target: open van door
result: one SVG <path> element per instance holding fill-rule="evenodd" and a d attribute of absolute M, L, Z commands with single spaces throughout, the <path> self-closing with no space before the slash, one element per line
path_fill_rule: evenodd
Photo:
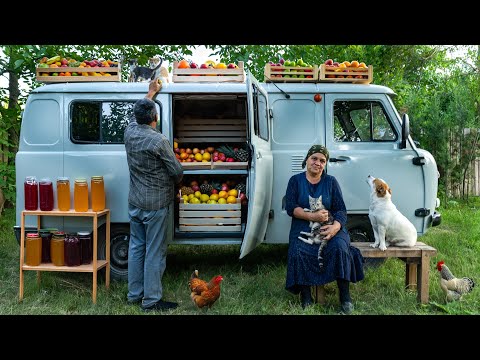
<path fill-rule="evenodd" d="M 250 197 L 248 203 L 248 217 L 244 236 L 240 253 L 240 259 L 245 256 L 264 240 L 267 226 L 269 213 L 271 205 L 273 182 L 273 160 L 270 141 L 270 118 L 267 93 L 260 85 L 253 75 L 248 72 L 246 87 L 247 85 L 248 117 L 248 134 L 250 142 L 252 159 L 248 179 L 248 184 Z"/>

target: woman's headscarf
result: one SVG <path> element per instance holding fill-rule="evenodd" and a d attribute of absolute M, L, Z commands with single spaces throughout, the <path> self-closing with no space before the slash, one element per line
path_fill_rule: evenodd
<path fill-rule="evenodd" d="M 312 145 L 307 154 L 302 164 L 302 168 L 304 168 L 308 159 L 312 154 L 317 153 L 321 153 L 324 155 L 325 155 L 327 162 L 329 158 L 329 153 L 326 147 L 322 145 Z"/>

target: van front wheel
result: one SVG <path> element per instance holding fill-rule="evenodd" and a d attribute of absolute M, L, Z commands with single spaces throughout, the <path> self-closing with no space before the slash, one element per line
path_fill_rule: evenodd
<path fill-rule="evenodd" d="M 129 225 L 121 224 L 114 224 L 111 226 L 110 241 L 110 274 L 113 280 L 126 281 L 128 280 L 128 253 L 130 234 Z M 102 226 L 103 230 L 103 236 L 99 236 L 98 242 L 98 251 L 100 259 L 105 259 L 106 249 L 104 226 Z"/>

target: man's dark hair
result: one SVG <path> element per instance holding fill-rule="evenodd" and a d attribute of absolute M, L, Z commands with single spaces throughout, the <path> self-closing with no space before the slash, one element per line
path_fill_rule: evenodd
<path fill-rule="evenodd" d="M 140 100 L 135 103 L 134 108 L 134 113 L 136 120 L 138 124 L 149 124 L 156 119 L 157 112 L 154 101 L 149 99 L 145 98 Z"/>

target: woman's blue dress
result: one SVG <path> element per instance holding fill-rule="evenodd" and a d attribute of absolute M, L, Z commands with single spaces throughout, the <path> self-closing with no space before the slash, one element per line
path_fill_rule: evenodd
<path fill-rule="evenodd" d="M 350 237 L 345 227 L 347 219 L 346 209 L 340 187 L 335 177 L 323 173 L 318 184 L 311 184 L 306 177 L 306 173 L 302 172 L 291 177 L 286 190 L 286 211 L 292 218 L 289 240 L 287 267 L 286 290 L 298 295 L 300 289 L 297 285 L 324 285 L 340 278 L 354 283 L 364 278 L 363 267 L 363 257 L 357 248 L 350 246 Z M 342 226 L 341 230 L 331 239 L 323 249 L 323 269 L 319 265 L 318 254 L 319 244 L 308 244 L 297 238 L 302 230 L 310 233 L 309 221 L 304 220 L 293 217 L 293 212 L 296 207 L 309 208 L 309 196 L 316 198 L 322 196 L 322 202 L 326 209 L 330 211 L 334 219 L 338 221 Z M 300 235 L 305 238 L 305 235 Z"/>

